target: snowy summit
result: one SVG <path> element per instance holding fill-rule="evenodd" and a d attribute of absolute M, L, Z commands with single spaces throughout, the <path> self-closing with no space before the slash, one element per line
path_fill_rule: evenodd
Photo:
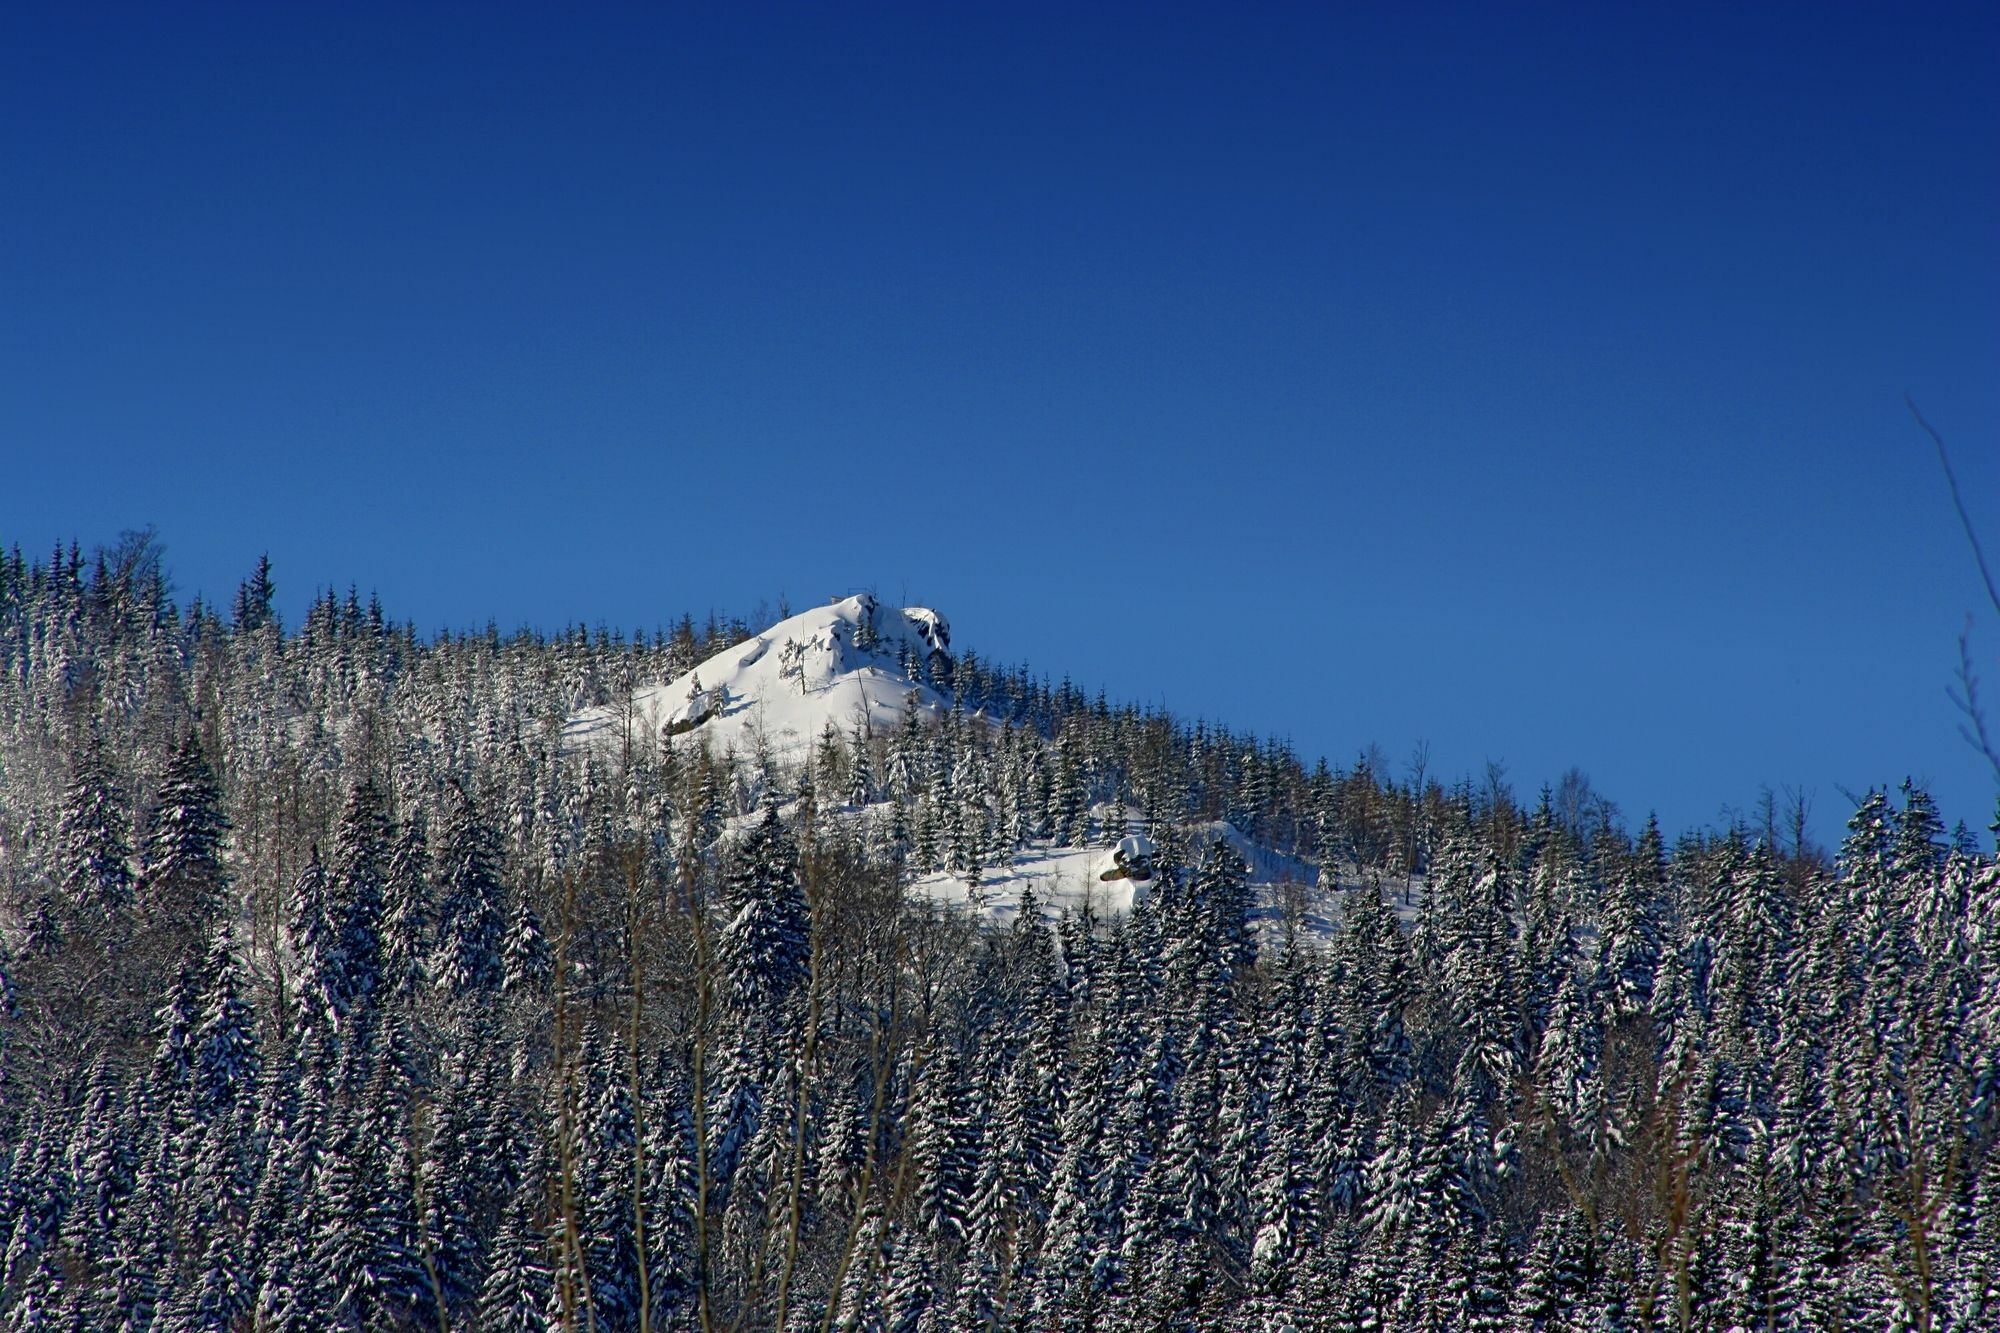
<path fill-rule="evenodd" d="M 949 705 L 927 681 L 948 679 L 951 666 L 949 623 L 929 607 L 886 608 L 867 592 L 790 616 L 749 640 L 714 655 L 670 683 L 637 689 L 629 700 L 584 710 L 568 720 L 564 735 L 572 745 L 670 737 L 708 746 L 714 752 L 751 753 L 760 738 L 775 758 L 802 760 L 828 723 L 843 733 L 874 732 L 896 724 L 912 698 L 919 709 L 936 713 Z"/>

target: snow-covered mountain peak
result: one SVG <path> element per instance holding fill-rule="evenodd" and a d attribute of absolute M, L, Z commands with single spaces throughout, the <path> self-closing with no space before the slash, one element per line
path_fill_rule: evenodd
<path fill-rule="evenodd" d="M 922 681 L 949 672 L 949 623 L 930 607 L 888 608 L 865 592 L 792 615 L 745 642 L 719 652 L 674 681 L 637 690 L 630 700 L 586 710 L 571 718 L 564 731 L 571 743 L 605 743 L 630 738 L 687 737 L 718 752 L 731 748 L 747 754 L 760 738 L 775 757 L 801 758 L 829 723 L 844 734 L 856 729 L 877 730 L 895 723 L 913 697 L 921 710 L 942 711 L 946 700 Z"/>

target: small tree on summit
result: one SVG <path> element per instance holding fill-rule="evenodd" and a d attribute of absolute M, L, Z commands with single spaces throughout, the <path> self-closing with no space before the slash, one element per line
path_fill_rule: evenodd
<path fill-rule="evenodd" d="M 807 643 L 788 637 L 779 649 L 779 674 L 781 679 L 796 680 L 802 696 L 808 692 L 804 669 L 805 655 L 808 647 Z"/>

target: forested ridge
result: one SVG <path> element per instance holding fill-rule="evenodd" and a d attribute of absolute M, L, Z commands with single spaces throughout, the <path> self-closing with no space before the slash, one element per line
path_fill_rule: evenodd
<path fill-rule="evenodd" d="M 1499 773 L 1448 784 L 1366 754 L 1344 766 L 1300 760 L 1285 744 L 1122 705 L 968 653 L 905 663 L 952 703 L 880 731 L 827 729 L 803 764 L 642 733 L 603 746 L 566 744 L 564 720 L 678 676 L 759 627 L 713 618 L 652 634 L 418 634 L 353 593 L 322 595 L 295 629 L 281 624 L 263 562 L 226 606 L 176 603 L 155 543 L 0 557 L 0 1313 L 7 1329 L 1182 1330 L 1988 1329 L 2000 1320 L 2000 867 L 1909 784 L 1867 794 L 1830 855 L 1777 815 L 1676 838 L 1574 785 L 1519 801 Z M 1129 916 L 1017 912 L 1004 924 L 909 893 L 913 877 L 947 871 L 971 881 L 1026 847 L 1110 842 L 1141 826 L 1157 845 L 1151 893 Z M 1236 852 L 1195 832 L 1217 821 L 1318 871 L 1334 927 L 1312 930 L 1305 910 L 1256 911 Z"/>

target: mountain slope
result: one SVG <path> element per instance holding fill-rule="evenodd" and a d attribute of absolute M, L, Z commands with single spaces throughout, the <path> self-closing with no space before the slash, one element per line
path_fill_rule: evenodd
<path fill-rule="evenodd" d="M 951 667 L 949 625 L 930 608 L 889 608 L 863 593 L 790 616 L 749 640 L 716 654 L 668 684 L 638 689 L 628 703 L 590 708 L 569 719 L 564 734 L 571 747 L 608 746 L 660 737 L 746 758 L 762 749 L 785 768 L 801 764 L 829 725 L 850 745 L 856 736 L 890 735 L 911 706 L 934 720 L 950 709 L 949 697 L 927 681 L 948 682 Z M 978 881 L 942 871 L 918 876 L 911 886 L 919 895 L 1009 919 L 1024 890 L 1032 888 L 1046 911 L 1090 907 L 1101 914 L 1123 914 L 1147 894 L 1147 882 L 1118 874 L 1106 846 L 1038 842 L 983 870 Z M 1259 845 L 1223 821 L 1185 829 L 1199 847 L 1225 843 L 1246 862 L 1259 905 L 1254 917 L 1275 929 L 1288 901 L 1310 934 L 1323 931 L 1334 910 L 1319 890 L 1315 866 Z M 887 819 L 886 804 L 848 812 L 859 819 Z M 1099 829 L 1113 816 L 1101 807 L 1092 814 Z M 1128 823 L 1143 836 L 1143 820 Z"/>

